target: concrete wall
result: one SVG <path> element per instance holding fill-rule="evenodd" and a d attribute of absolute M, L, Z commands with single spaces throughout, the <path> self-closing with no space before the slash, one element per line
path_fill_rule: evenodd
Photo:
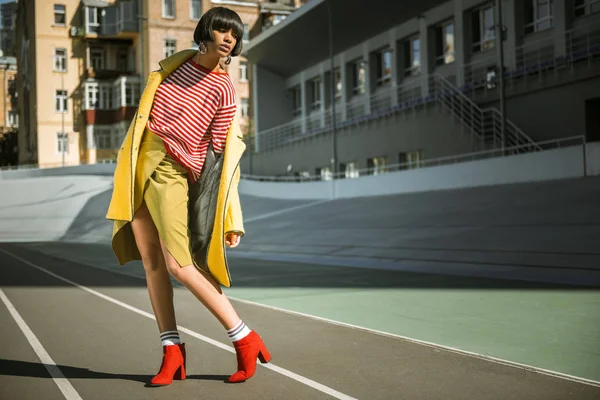
<path fill-rule="evenodd" d="M 279 125 L 283 124 L 291 120 L 292 116 L 292 100 L 291 96 L 285 89 L 285 82 L 284 78 L 260 66 L 253 66 L 253 83 L 261 82 L 259 86 L 255 86 L 253 97 L 256 104 L 260 104 L 260 107 L 255 107 L 255 124 L 257 132 Z"/>
<path fill-rule="evenodd" d="M 586 131 L 585 103 L 588 99 L 600 97 L 600 77 L 565 85 L 528 93 L 507 99 L 507 107 L 508 117 L 527 134 L 534 140 L 539 141 L 578 135 L 585 135 Z"/>
<path fill-rule="evenodd" d="M 351 126 L 337 132 L 338 163 L 358 162 L 358 168 L 367 168 L 367 158 L 387 156 L 388 164 L 397 164 L 399 160 L 399 153 L 418 150 L 423 151 L 423 158 L 434 158 L 479 150 L 478 143 L 472 143 L 469 130 L 463 131 L 463 126 L 439 106 L 435 105 L 416 111 L 410 111 L 371 122 Z M 253 155 L 251 173 L 247 152 L 242 163 L 242 172 L 255 175 L 277 176 L 286 174 L 288 165 L 292 165 L 294 172 L 307 171 L 311 174 L 315 174 L 315 167 L 330 167 L 333 149 L 331 132 L 307 138 L 273 150 L 260 152 Z"/>
<path fill-rule="evenodd" d="M 383 195 L 495 185 L 572 178 L 585 176 L 583 146 L 572 147 L 514 156 L 417 169 L 344 180 L 301 183 L 280 183 L 249 181 L 243 180 L 240 184 L 240 193 L 253 196 L 286 199 L 315 199 L 348 198 Z M 587 176 L 600 174 L 600 143 L 588 144 L 587 155 Z"/>

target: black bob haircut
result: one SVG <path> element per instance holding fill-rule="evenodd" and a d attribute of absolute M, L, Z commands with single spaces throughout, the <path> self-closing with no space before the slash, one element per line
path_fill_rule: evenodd
<path fill-rule="evenodd" d="M 216 7 L 209 10 L 203 15 L 198 23 L 194 32 L 194 42 L 198 45 L 202 42 L 214 41 L 213 30 L 223 30 L 228 31 L 230 28 L 236 38 L 236 44 L 231 53 L 231 56 L 237 56 L 241 53 L 243 40 L 244 26 L 238 14 L 232 10 L 224 7 Z"/>

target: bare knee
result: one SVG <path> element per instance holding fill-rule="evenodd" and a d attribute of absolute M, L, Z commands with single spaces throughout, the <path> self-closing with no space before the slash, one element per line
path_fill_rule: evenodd
<path fill-rule="evenodd" d="M 140 252 L 144 269 L 148 273 L 154 273 L 165 269 L 165 264 L 164 259 L 161 248 L 159 243 L 146 243 L 142 250 L 140 247 Z"/>

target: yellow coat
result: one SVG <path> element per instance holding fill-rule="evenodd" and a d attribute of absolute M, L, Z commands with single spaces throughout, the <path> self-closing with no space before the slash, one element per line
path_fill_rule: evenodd
<path fill-rule="evenodd" d="M 159 85 L 173 71 L 196 54 L 197 50 L 186 50 L 174 54 L 160 62 L 161 69 L 151 73 L 139 103 L 139 107 L 117 156 L 117 163 L 114 175 L 114 187 L 106 218 L 114 221 L 112 240 L 112 247 L 121 266 L 130 260 L 141 259 L 130 224 L 134 213 L 134 179 L 140 144 L 149 114 L 152 108 L 155 93 Z M 208 266 L 215 279 L 221 284 L 227 287 L 232 285 L 226 259 L 224 237 L 227 232 L 237 231 L 244 235 L 242 212 L 237 188 L 240 176 L 239 162 L 246 147 L 236 118 L 234 118 L 228 132 L 224 153 L 223 168 L 219 186 L 213 232 L 208 251 Z"/>

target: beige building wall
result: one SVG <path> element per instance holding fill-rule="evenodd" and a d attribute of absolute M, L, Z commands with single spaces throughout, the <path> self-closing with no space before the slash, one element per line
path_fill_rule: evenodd
<path fill-rule="evenodd" d="M 54 2 L 43 0 L 36 0 L 35 6 L 36 50 L 37 97 L 34 102 L 37 109 L 37 118 L 38 162 L 41 167 L 56 166 L 62 164 L 63 154 L 59 152 L 58 133 L 63 132 L 63 117 L 64 119 L 64 133 L 68 134 L 68 150 L 64 155 L 65 165 L 75 165 L 80 163 L 80 159 L 85 157 L 85 149 L 80 150 L 79 142 L 81 133 L 74 126 L 72 94 L 78 86 L 80 74 L 78 59 L 72 58 L 73 46 L 73 41 L 69 36 L 69 29 L 74 16 L 81 2 L 77 0 L 60 0 L 66 7 L 66 26 L 55 26 L 54 21 Z M 60 72 L 54 71 L 54 48 L 67 48 L 67 72 Z M 68 93 L 67 112 L 63 113 L 56 111 L 56 90 L 64 89 Z"/>
<path fill-rule="evenodd" d="M 144 6 L 144 14 L 147 18 L 143 25 L 144 80 L 150 72 L 159 69 L 159 61 L 165 58 L 165 41 L 168 39 L 175 40 L 176 46 L 175 51 L 179 51 L 192 48 L 193 40 L 193 32 L 199 20 L 191 19 L 191 11 L 190 0 L 175 0 L 175 14 L 174 18 L 170 18 L 163 16 L 163 0 L 146 0 Z M 211 2 L 203 0 L 202 11 L 206 10 L 206 5 Z"/>

